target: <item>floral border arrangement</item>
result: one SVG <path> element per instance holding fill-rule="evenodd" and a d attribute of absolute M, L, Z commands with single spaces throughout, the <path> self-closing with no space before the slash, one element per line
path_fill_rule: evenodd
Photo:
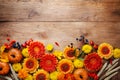
<path fill-rule="evenodd" d="M 0 47 L 0 77 L 3 78 L 11 80 L 14 79 L 17 80 L 21 79 L 22 80 L 104 80 L 108 80 L 110 79 L 117 74 L 119 69 L 120 69 L 120 66 L 118 66 L 118 62 L 120 57 L 120 48 L 115 48 L 108 43 L 102 43 L 99 45 L 98 45 L 92 41 L 88 41 L 84 36 L 80 36 L 79 38 L 76 38 L 76 42 L 77 41 L 79 46 L 76 46 L 72 43 L 69 44 L 71 45 L 66 46 L 63 51 L 54 49 L 54 46 L 60 47 L 60 45 L 57 41 L 53 44 L 49 43 L 51 44 L 44 45 L 42 42 L 38 41 L 33 41 L 33 39 L 31 39 L 22 44 L 14 40 L 10 40 L 10 38 L 7 38 L 7 41 L 9 41 Z"/>

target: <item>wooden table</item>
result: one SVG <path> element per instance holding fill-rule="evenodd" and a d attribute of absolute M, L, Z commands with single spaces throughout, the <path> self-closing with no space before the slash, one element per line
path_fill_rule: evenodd
<path fill-rule="evenodd" d="M 119 47 L 120 49 L 120 0 L 0 0 L 0 45 L 4 43 L 6 38 L 7 37 L 11 37 L 9 38 L 14 39 L 22 43 L 27 40 L 31 38 L 44 42 L 45 44 L 50 43 L 59 42 L 61 47 L 61 49 L 67 45 L 72 42 L 76 44 L 75 38 L 81 36 L 79 35 L 83 35 L 90 40 L 94 40 L 95 42 L 99 44 L 103 42 L 107 42 L 114 46 L 115 47 Z M 114 80 L 120 80 L 120 73 L 111 79 Z"/>

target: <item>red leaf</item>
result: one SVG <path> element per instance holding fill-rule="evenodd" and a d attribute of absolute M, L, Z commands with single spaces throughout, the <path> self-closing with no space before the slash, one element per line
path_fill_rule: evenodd
<path fill-rule="evenodd" d="M 58 42 L 55 42 L 55 44 L 59 47 L 60 46 Z"/>

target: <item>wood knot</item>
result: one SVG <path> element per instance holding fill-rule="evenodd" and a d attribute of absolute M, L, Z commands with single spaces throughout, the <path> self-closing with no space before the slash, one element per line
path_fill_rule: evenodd
<path fill-rule="evenodd" d="M 41 3 L 43 3 L 43 0 L 40 0 Z"/>
<path fill-rule="evenodd" d="M 120 16 L 120 9 L 116 10 L 115 10 L 111 13 L 118 16 Z"/>
<path fill-rule="evenodd" d="M 31 10 L 28 15 L 28 18 L 30 18 L 34 16 L 39 15 L 38 12 L 34 11 L 36 10 Z"/>
<path fill-rule="evenodd" d="M 42 38 L 45 39 L 49 38 L 48 37 L 46 33 L 47 32 L 38 32 L 37 35 Z"/>

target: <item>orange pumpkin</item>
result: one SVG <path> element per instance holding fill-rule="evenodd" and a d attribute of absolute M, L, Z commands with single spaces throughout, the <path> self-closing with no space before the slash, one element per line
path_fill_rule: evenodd
<path fill-rule="evenodd" d="M 13 48 L 9 50 L 11 51 L 8 52 L 8 58 L 11 63 L 16 63 L 21 61 L 22 57 L 21 51 L 17 49 Z"/>
<path fill-rule="evenodd" d="M 88 80 L 88 74 L 86 70 L 81 68 L 82 69 L 78 69 L 74 71 L 74 76 L 76 80 Z"/>
<path fill-rule="evenodd" d="M 9 63 L 1 62 L 0 63 L 0 75 L 4 75 L 8 73 L 10 68 L 8 64 Z"/>

